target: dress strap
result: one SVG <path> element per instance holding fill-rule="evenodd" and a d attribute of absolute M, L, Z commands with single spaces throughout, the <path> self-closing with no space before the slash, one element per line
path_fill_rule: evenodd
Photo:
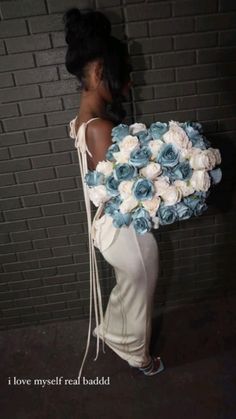
<path fill-rule="evenodd" d="M 88 151 L 85 139 L 86 127 L 89 122 L 98 118 L 93 118 L 86 122 L 82 123 L 77 133 L 75 130 L 75 125 L 76 117 L 70 123 L 70 136 L 75 139 L 75 145 L 77 149 L 81 174 L 87 217 L 89 244 L 90 277 L 90 307 L 89 324 L 87 344 L 83 360 L 79 372 L 78 378 L 80 379 L 84 363 L 88 352 L 91 334 L 91 325 L 93 301 L 94 300 L 95 317 L 96 321 L 96 328 L 100 324 L 102 331 L 102 337 L 103 351 L 105 354 L 104 343 L 104 317 L 102 303 L 101 292 L 95 248 L 92 237 L 92 231 L 94 223 L 100 215 L 104 206 L 104 202 L 100 204 L 97 210 L 92 223 L 91 218 L 91 204 L 88 191 L 88 186 L 85 182 L 85 175 L 88 171 L 86 151 Z M 95 361 L 97 360 L 99 352 L 99 336 L 97 333 L 97 347 Z M 98 320 L 100 315 L 100 321 Z"/>
<path fill-rule="evenodd" d="M 70 123 L 70 135 L 74 140 L 75 138 L 75 144 L 74 144 L 77 149 L 79 148 L 83 153 L 88 152 L 91 158 L 92 156 L 92 155 L 87 146 L 85 138 L 86 134 L 86 128 L 89 123 L 90 122 L 96 119 L 101 119 L 98 117 L 94 117 L 96 118 L 92 118 L 86 122 L 84 122 L 81 124 L 77 134 L 75 129 L 76 119 L 78 118 L 74 118 Z M 82 129 L 82 133 L 81 135 L 81 131 Z"/>

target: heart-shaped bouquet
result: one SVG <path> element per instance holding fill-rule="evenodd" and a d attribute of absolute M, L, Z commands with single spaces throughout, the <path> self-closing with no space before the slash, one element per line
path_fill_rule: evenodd
<path fill-rule="evenodd" d="M 87 172 L 84 180 L 88 187 L 90 199 L 95 206 L 104 205 L 104 211 L 113 218 L 113 225 L 118 228 L 132 224 L 138 234 L 143 234 L 160 225 L 170 224 L 176 221 L 187 219 L 193 216 L 200 216 L 207 208 L 206 199 L 209 195 L 211 186 L 219 183 L 222 177 L 222 172 L 219 166 L 221 162 L 221 155 L 219 149 L 212 148 L 210 142 L 203 134 L 202 125 L 197 122 L 186 121 L 182 123 L 172 120 L 167 123 L 158 122 L 152 123 L 148 129 L 145 124 L 137 123 L 130 125 L 120 124 L 112 129 L 112 144 L 106 151 L 106 159 L 98 163 L 95 170 Z"/>

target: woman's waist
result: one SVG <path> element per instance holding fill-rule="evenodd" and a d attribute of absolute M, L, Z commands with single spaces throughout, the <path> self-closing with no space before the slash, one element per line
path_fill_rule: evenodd
<path fill-rule="evenodd" d="M 118 229 L 114 227 L 112 217 L 103 211 L 102 213 L 101 211 L 100 217 L 95 217 L 92 224 L 91 234 L 93 241 L 94 245 L 100 249 L 100 251 L 104 251 L 106 249 L 111 245 L 118 233 Z"/>

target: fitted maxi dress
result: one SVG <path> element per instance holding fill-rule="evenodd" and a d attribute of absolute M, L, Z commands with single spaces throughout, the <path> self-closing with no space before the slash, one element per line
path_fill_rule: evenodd
<path fill-rule="evenodd" d="M 151 231 L 141 235 L 136 232 L 133 226 L 117 228 L 113 226 L 112 217 L 107 214 L 100 217 L 104 204 L 99 205 L 92 223 L 91 218 L 91 210 L 88 187 L 83 178 L 88 171 L 86 152 L 92 157 L 86 143 L 86 128 L 89 122 L 98 118 L 93 118 L 81 124 L 76 134 L 75 127 L 76 117 L 70 123 L 70 137 L 75 139 L 75 147 L 77 147 L 87 215 L 89 242 L 90 280 L 90 313 L 89 326 L 86 350 L 78 376 L 80 378 L 90 343 L 92 307 L 94 302 L 96 325 L 94 331 L 97 337 L 97 352 L 94 361 L 97 359 L 99 351 L 99 339 L 101 339 L 104 352 L 104 343 L 131 366 L 136 367 L 142 367 L 147 365 L 151 359 L 149 348 L 151 333 L 151 322 L 154 294 L 159 272 L 159 249 L 156 241 Z M 115 273 L 116 283 L 111 292 L 105 313 L 103 311 L 96 256 L 94 246 L 99 249 L 104 258 L 113 268 Z"/>

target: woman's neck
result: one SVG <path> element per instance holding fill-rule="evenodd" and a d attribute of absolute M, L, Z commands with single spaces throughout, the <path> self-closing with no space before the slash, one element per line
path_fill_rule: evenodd
<path fill-rule="evenodd" d="M 83 90 L 82 93 L 80 101 L 79 115 L 83 115 L 84 114 L 89 115 L 93 118 L 94 117 L 104 117 L 106 114 L 106 102 L 97 92 L 93 91 L 89 91 L 87 92 Z"/>

